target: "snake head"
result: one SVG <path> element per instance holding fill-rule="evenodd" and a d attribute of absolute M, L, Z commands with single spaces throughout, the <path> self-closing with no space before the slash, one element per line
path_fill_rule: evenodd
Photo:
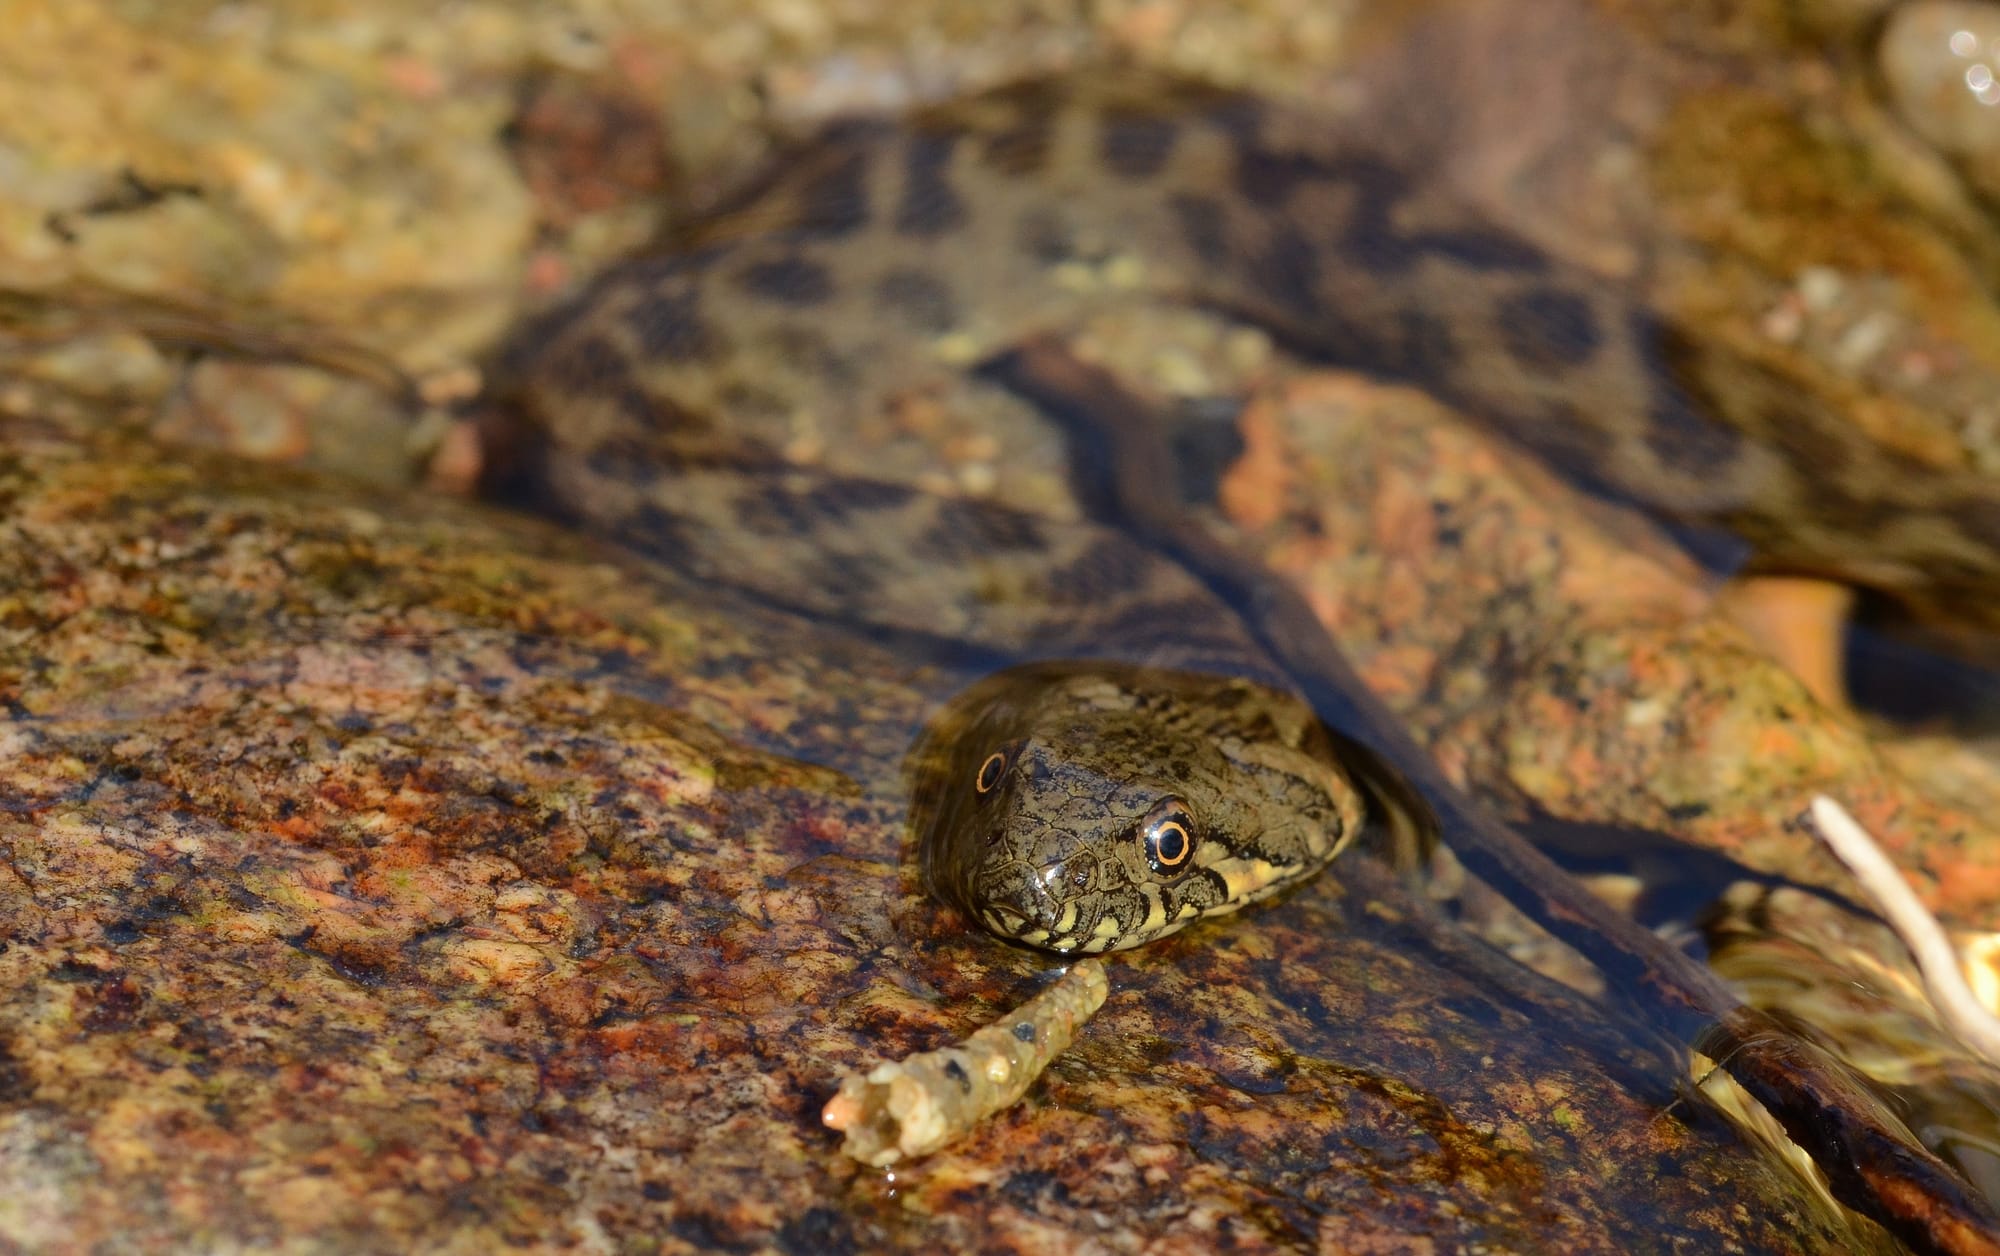
<path fill-rule="evenodd" d="M 1135 946 L 1176 931 L 1205 916 L 1231 911 L 1317 872 L 1358 830 L 1364 809 L 1319 726 L 1297 698 L 1249 682 L 1109 664 L 1041 665 L 989 677 L 954 704 L 959 718 L 940 721 L 921 757 L 914 822 L 932 890 L 1002 937 L 1058 952 L 1098 952 Z"/>

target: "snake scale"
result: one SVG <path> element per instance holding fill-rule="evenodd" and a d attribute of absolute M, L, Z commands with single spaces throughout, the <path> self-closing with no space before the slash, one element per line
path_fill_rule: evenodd
<path fill-rule="evenodd" d="M 1205 535 L 1175 496 L 1169 456 L 1147 409 L 1047 341 L 1111 292 L 1190 302 L 1251 322 L 1306 356 L 1409 379 L 1493 423 L 1594 485 L 1666 512 L 1727 525 L 1786 567 L 1849 572 L 1921 605 L 2000 585 L 2000 503 L 1985 486 L 1931 473 L 1915 488 L 1778 381 L 1680 336 L 1627 294 L 1486 223 L 1393 162 L 1255 97 L 1143 73 L 1113 71 L 1007 87 L 895 120 L 838 123 L 668 252 L 622 264 L 522 337 L 498 374 L 505 415 L 488 488 L 544 508 L 686 573 L 921 650 L 975 658 L 989 671 L 933 733 L 917 800 L 931 885 L 997 934 L 1062 952 L 1137 945 L 1312 875 L 1373 819 L 1436 827 L 1469 867 L 1596 961 L 1656 1031 L 1727 1063 L 1815 1155 L 1841 1195 L 1926 1248 L 1991 1251 L 1992 1214 L 1823 1058 L 1740 1003 L 1705 970 L 1611 911 L 1453 788 L 1358 680 L 1297 597 Z M 1069 508 L 935 490 L 924 443 L 892 422 L 900 399 L 972 364 L 1059 422 L 1081 490 Z"/>

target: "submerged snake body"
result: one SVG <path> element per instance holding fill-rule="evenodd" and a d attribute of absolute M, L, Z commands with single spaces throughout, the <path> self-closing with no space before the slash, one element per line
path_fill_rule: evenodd
<path fill-rule="evenodd" d="M 1468 213 L 1458 197 L 1374 151 L 1329 135 L 1326 124 L 1243 95 L 1147 73 L 1110 71 L 1012 86 L 887 122 L 837 124 L 666 255 L 620 266 L 535 336 L 512 376 L 530 410 L 556 437 L 546 487 L 585 521 L 633 533 L 634 481 L 701 462 L 783 461 L 776 451 L 815 448 L 815 474 L 915 481 L 936 458 L 920 438 L 894 431 L 892 401 L 1034 332 L 1069 327 L 1093 307 L 1138 295 L 1191 301 L 1250 320 L 1306 355 L 1416 382 L 1496 426 L 1587 482 L 1653 510 L 1735 531 L 1772 567 L 1830 574 L 1880 588 L 1919 608 L 2000 628 L 2000 495 L 1989 480 L 1922 467 L 1867 440 L 1796 385 L 1664 324 L 1626 291 Z M 1036 463 L 1034 447 L 1003 446 L 996 460 L 1006 498 L 1011 468 Z M 881 619 L 935 625 L 935 611 L 877 610 Z M 865 462 L 843 462 L 853 433 L 867 433 Z M 872 545 L 850 564 L 882 564 L 882 545 Z M 713 565 L 743 570 L 740 544 Z"/>
<path fill-rule="evenodd" d="M 1297 594 L 1236 558 L 1186 518 L 1152 414 L 1087 372 L 1032 371 L 1009 386 L 1053 418 L 1078 399 L 1071 467 L 1102 490 L 1055 506 L 1020 432 L 1000 442 L 996 501 L 922 491 L 934 454 L 899 426 L 897 395 L 1073 320 L 1108 291 L 1184 297 L 1252 319 L 1304 352 L 1415 379 L 1598 483 L 1641 502 L 1730 524 L 1790 566 L 1848 571 L 1923 605 L 2000 587 L 2000 508 L 1989 487 L 1946 477 L 1884 478 L 1838 421 L 1824 421 L 1777 382 L 1671 334 L 1628 298 L 1469 216 L 1376 156 L 1326 145 L 1309 127 L 1243 96 L 1140 76 L 1110 75 L 1003 90 L 888 125 L 839 126 L 676 253 L 621 266 L 523 340 L 498 380 L 506 414 L 487 488 L 546 508 L 688 573 L 918 648 L 981 659 L 992 671 L 937 727 L 917 805 L 934 817 L 922 840 L 934 885 L 996 933 L 1055 949 L 1115 949 L 1161 935 L 1310 875 L 1350 839 L 1363 816 L 1434 822 L 1469 870 L 1599 964 L 1609 990 L 1657 1034 L 1716 1059 L 1811 1152 L 1838 1196 L 1926 1250 L 1995 1252 L 2000 1219 L 1820 1051 L 1743 1005 L 1707 971 L 1589 894 L 1456 790 L 1352 672 Z M 1788 458 L 1806 433 L 1831 459 L 1817 470 Z"/>
<path fill-rule="evenodd" d="M 522 343 L 505 376 L 533 435 L 530 490 L 553 508 L 650 556 L 793 608 L 928 647 L 973 651 L 993 665 L 1094 661 L 1095 671 L 1045 667 L 995 682 L 965 736 L 929 756 L 949 765 L 926 850 L 937 886 L 999 933 L 1059 950 L 1130 946 L 1309 874 L 1350 839 L 1366 793 L 1397 798 L 1391 774 L 1350 745 L 1331 769 L 1313 715 L 1340 728 L 1333 705 L 1380 732 L 1387 722 L 1338 658 L 1295 647 L 1315 630 L 1245 623 L 1225 564 L 1161 561 L 1162 535 L 1134 540 L 1133 515 L 1176 515 L 1164 467 L 1096 524 L 1074 520 L 1032 472 L 1038 451 L 1003 433 L 994 501 L 919 490 L 935 453 L 897 426 L 898 401 L 943 375 L 1132 293 L 1191 300 L 1255 322 L 1305 353 L 1417 380 L 1603 486 L 1674 513 L 1730 524 L 1790 566 L 1851 569 L 1917 601 L 2000 584 L 2000 508 L 1987 485 L 1880 475 L 1839 420 L 1817 415 L 1781 384 L 1671 332 L 1626 294 L 1481 221 L 1391 163 L 1252 98 L 1153 76 L 1115 73 L 1012 87 L 886 123 L 841 124 L 669 254 L 619 267 Z M 1164 871 L 1142 859 L 1147 830 L 1177 801 L 1187 810 L 1195 853 Z M 1399 731 L 1368 739 L 1413 780 L 1436 774 Z M 1157 436 L 1141 435 L 1078 453 L 1117 472 Z M 1803 432 L 1831 455 L 1826 472 L 1794 464 Z M 1924 510 L 1889 529 L 1879 520 L 1920 493 Z"/>

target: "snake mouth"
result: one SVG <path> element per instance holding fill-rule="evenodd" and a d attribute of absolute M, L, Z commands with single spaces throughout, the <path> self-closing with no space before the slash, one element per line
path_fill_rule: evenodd
<path fill-rule="evenodd" d="M 982 910 L 981 919 L 989 931 L 1002 938 L 1037 948 L 1066 950 L 1061 941 L 1053 938 L 1050 930 L 1033 918 L 1012 908 L 1000 905 L 990 905 Z"/>
<path fill-rule="evenodd" d="M 1009 936 L 1017 936 L 1031 928 L 1031 918 L 1026 914 L 1004 903 L 993 903 L 985 906 L 982 914 L 989 928 L 998 933 Z"/>
<path fill-rule="evenodd" d="M 998 936 L 1038 947 L 1051 947 L 1055 926 L 1063 922 L 1057 920 L 1045 888 L 1035 877 L 1014 882 L 1003 890 L 990 891 L 978 905 L 977 914 L 985 927 Z"/>

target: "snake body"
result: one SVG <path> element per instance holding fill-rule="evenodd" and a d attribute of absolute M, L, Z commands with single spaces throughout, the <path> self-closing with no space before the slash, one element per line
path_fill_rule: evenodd
<path fill-rule="evenodd" d="M 1713 977 L 1592 897 L 1454 789 L 1355 676 L 1298 598 L 1206 536 L 1177 499 L 1162 439 L 1141 406 L 1059 354 L 1019 360 L 1008 386 L 1064 422 L 1072 471 L 1098 487 L 1073 498 L 1022 474 L 982 498 L 932 488 L 932 449 L 894 421 L 900 399 L 1132 292 L 1193 302 L 1252 321 L 1304 354 L 1415 380 L 1602 487 L 1653 507 L 1735 528 L 1785 566 L 1852 571 L 1920 605 L 2000 586 L 2000 504 L 1986 484 L 1881 473 L 1847 428 L 1774 379 L 1676 333 L 1627 294 L 1482 221 L 1392 162 L 1252 97 L 1151 75 L 1111 72 L 1010 87 L 889 122 L 838 124 L 669 253 L 622 264 L 522 338 L 500 373 L 512 458 L 494 462 L 489 482 L 677 568 L 781 606 L 989 667 L 919 753 L 923 855 L 933 887 L 997 934 L 1060 952 L 1134 946 L 1312 875 L 1374 819 L 1438 828 L 1472 870 L 1595 959 L 1655 1030 L 1721 1059 L 1816 1151 L 1840 1190 L 1912 1236 L 1929 1224 L 1881 1198 L 1947 1198 L 1966 1216 L 1987 1214 L 1923 1151 L 1875 1135 L 1875 1107 L 1809 1049 L 1741 1006 Z M 1795 458 L 1805 433 L 1834 454 L 1820 471 Z M 1874 1139 L 1870 1166 L 1843 1165 L 1841 1149 Z M 1036 461 L 1003 433 L 999 467 Z M 1919 503 L 1913 523 L 1881 528 L 1889 513 Z"/>
<path fill-rule="evenodd" d="M 1092 659 L 1230 680 L 1264 695 L 1271 731 L 1302 728 L 1295 681 L 1203 582 L 1132 542 L 1128 520 L 1061 519 L 1062 497 L 1018 474 L 987 500 L 920 490 L 934 451 L 884 418 L 929 381 L 1131 293 L 1195 302 L 1251 320 L 1306 353 L 1412 379 L 1520 437 L 1592 483 L 1682 517 L 1730 526 L 1786 567 L 1853 571 L 1910 599 L 2000 609 L 1959 590 L 2000 588 L 2000 498 L 1990 486 L 1857 455 L 1853 431 L 1774 379 L 1677 334 L 1629 295 L 1492 226 L 1390 161 L 1250 96 L 1140 72 L 1021 84 L 888 122 L 839 124 L 668 253 L 620 266 L 527 338 L 509 366 L 511 392 L 534 433 L 533 490 L 547 504 L 654 557 L 824 618 L 987 651 L 996 664 Z M 1062 949 L 1129 946 L 1292 881 L 1341 848 L 1347 833 L 1277 855 L 1270 837 L 1288 826 L 1212 805 L 1210 827 L 1240 862 L 1182 882 L 1145 910 L 1065 894 L 1011 936 Z M 994 927 L 984 890 L 964 883 L 975 863 L 956 854 L 930 857 L 938 887 Z M 1144 758 L 1065 758 L 1065 769 L 1144 775 Z M 1132 821 L 1136 804 L 1070 816 L 1080 834 Z M 953 820 L 974 827 L 1016 804 L 1012 784 Z M 1045 838 L 1027 844 L 1012 866 L 1056 865 Z M 1165 713 L 1200 704 L 1179 693 L 1142 706 Z M 1035 450 L 1001 447 L 997 465 L 1033 464 Z M 1131 451 L 1098 447 L 1072 460 L 1131 461 Z M 1328 781 L 1314 780 L 1312 814 L 1328 814 Z M 1095 287 L 1071 282 L 1080 270 L 1114 278 Z M 1152 715 L 1158 730 L 1202 724 Z M 1235 689 L 1207 704 L 1233 710 Z"/>
<path fill-rule="evenodd" d="M 1366 146 L 1330 134 L 1324 121 L 1242 94 L 1140 71 L 1106 71 L 1015 85 L 898 118 L 836 124 L 665 254 L 619 267 L 538 330 L 509 372 L 532 414 L 560 417 L 547 485 L 593 525 L 629 520 L 631 493 L 598 502 L 605 485 L 661 460 L 774 458 L 812 436 L 820 475 L 914 481 L 935 457 L 919 437 L 892 432 L 867 441 L 864 462 L 843 463 L 847 434 L 880 430 L 894 402 L 1032 333 L 1072 326 L 1093 308 L 1136 295 L 1195 303 L 1254 322 L 1302 354 L 1416 382 L 1534 449 L 1582 481 L 1656 511 L 1739 534 L 1769 567 L 1837 575 L 1962 620 L 2000 628 L 2000 493 L 1989 479 L 1924 467 L 1867 439 L 1797 385 L 1664 322 L 1633 294 L 1479 218 L 1452 193 Z M 1002 447 L 996 464 L 1005 469 L 1032 462 L 1032 449 Z M 890 606 L 878 618 L 935 623 Z"/>

